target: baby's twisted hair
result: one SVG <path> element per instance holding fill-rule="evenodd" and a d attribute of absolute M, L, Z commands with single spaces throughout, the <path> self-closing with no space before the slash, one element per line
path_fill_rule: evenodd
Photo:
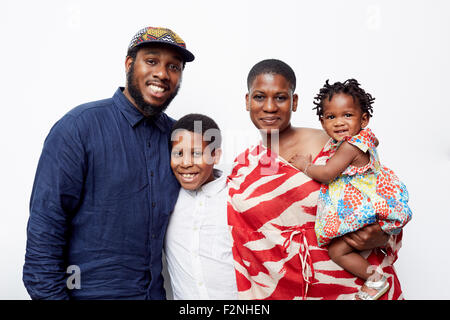
<path fill-rule="evenodd" d="M 371 118 L 373 111 L 372 103 L 375 99 L 370 94 L 365 92 L 360 86 L 357 80 L 353 79 L 349 79 L 342 83 L 340 82 L 336 82 L 330 86 L 328 79 L 314 99 L 318 101 L 312 102 L 317 106 L 312 109 L 315 110 L 320 119 L 323 115 L 323 102 L 327 97 L 330 102 L 334 94 L 342 93 L 347 94 L 352 96 L 354 100 L 358 101 L 360 106 L 363 113 L 367 113 Z"/>

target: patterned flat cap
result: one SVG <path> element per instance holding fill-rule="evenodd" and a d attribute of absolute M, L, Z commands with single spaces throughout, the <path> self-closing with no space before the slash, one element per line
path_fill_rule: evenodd
<path fill-rule="evenodd" d="M 176 33 L 171 30 L 166 28 L 150 27 L 146 27 L 137 32 L 129 44 L 128 51 L 137 46 L 141 45 L 145 43 L 161 43 L 166 44 L 172 46 L 180 52 L 185 62 L 190 62 L 195 59 L 194 55 L 186 49 L 186 44 Z"/>

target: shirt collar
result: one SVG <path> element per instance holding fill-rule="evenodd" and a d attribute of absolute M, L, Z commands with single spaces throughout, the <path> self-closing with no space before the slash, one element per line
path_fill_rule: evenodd
<path fill-rule="evenodd" d="M 163 113 L 162 113 L 156 117 L 147 118 L 133 105 L 123 93 L 124 87 L 119 87 L 113 96 L 113 100 L 120 111 L 129 123 L 131 127 L 135 128 L 142 120 L 147 121 L 156 125 L 162 132 L 166 132 L 169 128 L 164 120 L 167 116 Z"/>
<path fill-rule="evenodd" d="M 213 169 L 213 173 L 215 178 L 216 179 L 203 185 L 198 189 L 196 190 L 185 190 L 192 196 L 194 196 L 198 194 L 204 193 L 207 197 L 212 197 L 216 195 L 223 190 L 226 186 L 226 176 L 222 171 L 217 169 Z"/>

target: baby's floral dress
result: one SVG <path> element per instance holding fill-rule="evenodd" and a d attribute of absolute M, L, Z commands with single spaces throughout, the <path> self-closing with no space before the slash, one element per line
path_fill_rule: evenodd
<path fill-rule="evenodd" d="M 376 139 L 370 128 L 362 129 L 359 134 L 352 137 L 347 137 L 341 141 L 330 139 L 324 149 L 330 149 L 330 157 L 334 154 L 342 142 L 346 141 L 365 152 L 369 152 L 370 160 L 368 164 L 362 167 L 349 166 L 345 171 L 328 185 L 323 184 L 320 189 L 318 203 L 315 227 L 318 243 L 321 247 L 328 244 L 332 239 L 357 230 L 372 223 L 378 222 L 385 233 L 392 234 L 398 234 L 403 226 L 410 220 L 412 214 L 408 204 L 409 195 L 406 187 L 390 169 L 380 164 L 375 143 Z"/>

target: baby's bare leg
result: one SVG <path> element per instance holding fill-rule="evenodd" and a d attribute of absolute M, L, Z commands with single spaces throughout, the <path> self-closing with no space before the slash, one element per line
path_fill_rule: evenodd
<path fill-rule="evenodd" d="M 328 249 L 328 253 L 331 259 L 337 264 L 343 268 L 347 271 L 365 280 L 366 280 L 373 274 L 373 270 L 369 268 L 370 266 L 369 262 L 358 253 L 341 238 L 335 238 L 329 245 Z M 372 271 L 369 274 L 368 270 Z"/>

